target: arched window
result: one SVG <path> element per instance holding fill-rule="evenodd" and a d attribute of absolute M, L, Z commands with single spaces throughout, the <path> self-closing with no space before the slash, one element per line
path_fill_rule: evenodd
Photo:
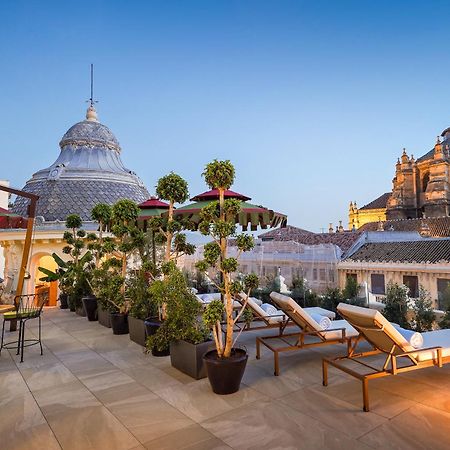
<path fill-rule="evenodd" d="M 427 186 L 429 182 L 429 172 L 426 172 L 423 177 L 422 180 L 422 192 L 426 192 Z"/>

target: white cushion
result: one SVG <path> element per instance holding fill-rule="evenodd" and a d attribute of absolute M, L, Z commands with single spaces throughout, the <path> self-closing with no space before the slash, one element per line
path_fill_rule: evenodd
<path fill-rule="evenodd" d="M 446 357 L 450 356 L 450 329 L 442 329 L 444 330 L 439 330 L 427 332 L 422 333 L 423 341 L 423 348 L 436 347 L 442 347 L 442 356 Z M 431 350 L 414 354 L 414 357 L 419 361 L 424 361 L 432 359 L 437 360 L 437 350 Z"/>
<path fill-rule="evenodd" d="M 305 307 L 304 310 L 310 314 L 313 313 L 318 314 L 322 316 L 328 317 L 330 320 L 334 320 L 336 318 L 336 314 L 332 311 L 319 307 Z"/>
<path fill-rule="evenodd" d="M 277 310 L 273 305 L 266 303 L 264 303 L 260 305 L 261 307 L 261 309 L 263 309 L 267 315 L 271 316 L 276 314 Z"/>

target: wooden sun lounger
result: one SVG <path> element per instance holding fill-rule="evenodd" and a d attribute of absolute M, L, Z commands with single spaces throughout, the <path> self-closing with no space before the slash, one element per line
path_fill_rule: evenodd
<path fill-rule="evenodd" d="M 278 376 L 280 372 L 279 363 L 279 354 L 285 352 L 294 351 L 319 346 L 337 344 L 347 344 L 347 353 L 358 336 L 358 332 L 354 329 L 344 320 L 334 321 L 331 329 L 323 330 L 317 322 L 302 308 L 290 297 L 274 292 L 270 294 L 272 300 L 278 307 L 290 320 L 292 324 L 296 325 L 300 328 L 300 332 L 290 333 L 286 333 L 282 332 L 278 335 L 262 337 L 256 337 L 256 358 L 260 360 L 261 352 L 261 345 L 263 345 L 274 353 L 274 375 Z M 281 342 L 281 346 L 276 346 L 276 342 Z M 293 344 L 289 339 L 294 340 Z"/>
<path fill-rule="evenodd" d="M 374 350 L 360 353 L 355 352 L 356 342 L 345 357 L 323 358 L 323 385 L 328 386 L 328 365 L 335 367 L 362 381 L 363 407 L 364 411 L 369 411 L 369 400 L 368 381 L 377 378 L 394 375 L 418 369 L 435 366 L 439 367 L 450 362 L 450 330 L 441 330 L 422 333 L 424 340 L 423 348 L 415 349 L 381 313 L 376 310 L 345 304 L 338 304 L 338 311 L 353 327 L 359 331 L 360 335 L 373 345 Z M 386 358 L 382 367 L 377 368 L 363 360 L 377 354 L 385 354 Z M 363 374 L 349 367 L 349 362 L 358 364 L 355 366 L 371 372 Z"/>

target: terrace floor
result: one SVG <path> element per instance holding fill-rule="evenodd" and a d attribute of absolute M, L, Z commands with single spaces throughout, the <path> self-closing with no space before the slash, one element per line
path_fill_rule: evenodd
<path fill-rule="evenodd" d="M 43 329 L 44 356 L 40 356 L 36 346 L 25 349 L 25 361 L 20 364 L 14 352 L 2 351 L 0 358 L 0 448 L 5 449 L 157 449 L 347 449 L 450 449 L 450 367 L 425 369 L 398 376 L 375 380 L 370 383 L 371 412 L 363 413 L 360 382 L 330 368 L 330 385 L 326 388 L 321 385 L 321 356 L 336 353 L 344 351 L 338 346 L 281 355 L 281 375 L 274 378 L 271 354 L 264 350 L 262 360 L 255 360 L 255 332 L 243 334 L 241 341 L 249 352 L 249 360 L 240 392 L 227 396 L 218 396 L 212 393 L 207 379 L 196 381 L 171 367 L 169 357 L 157 358 L 144 354 L 142 348 L 130 341 L 129 336 L 114 336 L 110 330 L 66 310 L 48 309 L 44 312 Z M 30 326 L 30 334 L 37 328 Z"/>

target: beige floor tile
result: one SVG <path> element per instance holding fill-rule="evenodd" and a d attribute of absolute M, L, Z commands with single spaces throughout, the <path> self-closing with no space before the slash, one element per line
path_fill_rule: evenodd
<path fill-rule="evenodd" d="M 102 352 L 99 353 L 103 358 L 107 360 L 112 364 L 121 369 L 126 369 L 130 367 L 148 364 L 148 357 L 136 344 L 136 348 L 115 350 L 112 351 Z"/>
<path fill-rule="evenodd" d="M 61 413 L 62 414 L 70 410 L 82 409 L 91 406 L 99 406 L 100 404 L 96 398 L 92 394 L 80 381 L 76 380 L 65 384 L 36 391 L 33 394 L 39 406 L 46 417 L 52 416 L 56 416 Z"/>
<path fill-rule="evenodd" d="M 288 377 L 280 376 L 275 376 L 262 369 L 256 364 L 247 364 L 242 382 L 249 387 L 272 398 L 278 398 L 302 388 L 302 385 L 296 381 Z"/>
<path fill-rule="evenodd" d="M 28 368 L 21 370 L 22 375 L 30 390 L 34 391 L 47 388 L 52 387 L 74 381 L 76 381 L 75 377 L 61 362 L 56 364 L 35 368 Z M 18 369 L 22 369 L 20 365 Z"/>
<path fill-rule="evenodd" d="M 413 401 L 394 393 L 381 390 L 376 388 L 378 380 L 369 381 L 369 401 L 370 411 L 387 418 L 391 418 L 404 411 L 414 405 Z M 342 383 L 329 383 L 328 387 L 319 386 L 311 388 L 329 396 L 350 403 L 358 408 L 363 409 L 363 402 L 361 382 L 356 379 L 349 380 L 343 379 Z"/>
<path fill-rule="evenodd" d="M 57 450 L 61 449 L 59 444 L 53 433 L 47 423 L 43 423 L 43 424 L 32 426 L 22 430 L 15 430 L 13 434 L 2 433 L 1 442 L 2 440 L 1 446 L 2 450 Z"/>
<path fill-rule="evenodd" d="M 360 441 L 366 443 L 374 448 L 385 449 L 421 449 L 446 450 L 450 448 L 450 414 L 438 411 L 434 409 L 424 406 L 415 406 L 400 414 L 391 420 L 362 437 Z"/>
<path fill-rule="evenodd" d="M 351 404 L 330 396 L 313 388 L 304 388 L 304 389 L 288 395 L 280 399 L 281 402 L 301 412 L 338 431 L 341 431 L 353 438 L 357 438 L 387 421 L 388 420 L 371 412 L 367 413 L 363 412 L 361 407 L 357 407 Z"/>
<path fill-rule="evenodd" d="M 144 445 L 149 450 L 183 450 L 192 448 L 200 450 L 203 449 L 229 449 L 229 447 L 222 441 L 217 438 L 208 431 L 199 425 L 195 424 L 146 443 Z"/>
<path fill-rule="evenodd" d="M 87 406 L 80 408 L 66 407 L 59 408 L 57 414 L 46 414 L 46 417 L 54 433 L 64 450 L 78 449 L 89 450 L 119 450 L 130 449 L 139 445 L 139 443 L 136 439 L 119 421 L 112 413 L 102 406 Z"/>
<path fill-rule="evenodd" d="M 250 405 L 246 405 L 224 414 L 205 421 L 201 425 L 234 449 L 306 449 L 310 450 L 317 449 L 331 449 L 335 450 L 342 449 L 348 450 L 357 449 L 361 450 L 366 448 L 363 443 L 357 442 L 343 433 L 330 428 L 318 421 L 276 401 L 259 401 Z"/>
<path fill-rule="evenodd" d="M 250 403 L 266 397 L 264 395 L 242 384 L 241 389 L 236 393 L 229 395 L 220 396 L 213 393 L 207 378 L 191 384 L 171 387 L 160 390 L 155 393 L 160 396 L 183 413 L 197 422 L 200 422 L 214 416 L 222 414 L 242 405 Z"/>
<path fill-rule="evenodd" d="M 161 399 L 149 393 L 147 397 L 143 396 L 136 400 L 126 402 L 126 401 L 109 405 L 108 408 L 130 431 L 142 443 L 150 441 L 178 430 L 193 425 L 194 422 L 176 409 Z"/>
<path fill-rule="evenodd" d="M 163 370 L 157 368 L 150 364 L 146 364 L 144 365 L 134 366 L 124 369 L 124 372 L 138 382 L 142 384 L 152 391 L 155 391 L 172 386 L 177 386 L 182 384 L 182 383 Z"/>

